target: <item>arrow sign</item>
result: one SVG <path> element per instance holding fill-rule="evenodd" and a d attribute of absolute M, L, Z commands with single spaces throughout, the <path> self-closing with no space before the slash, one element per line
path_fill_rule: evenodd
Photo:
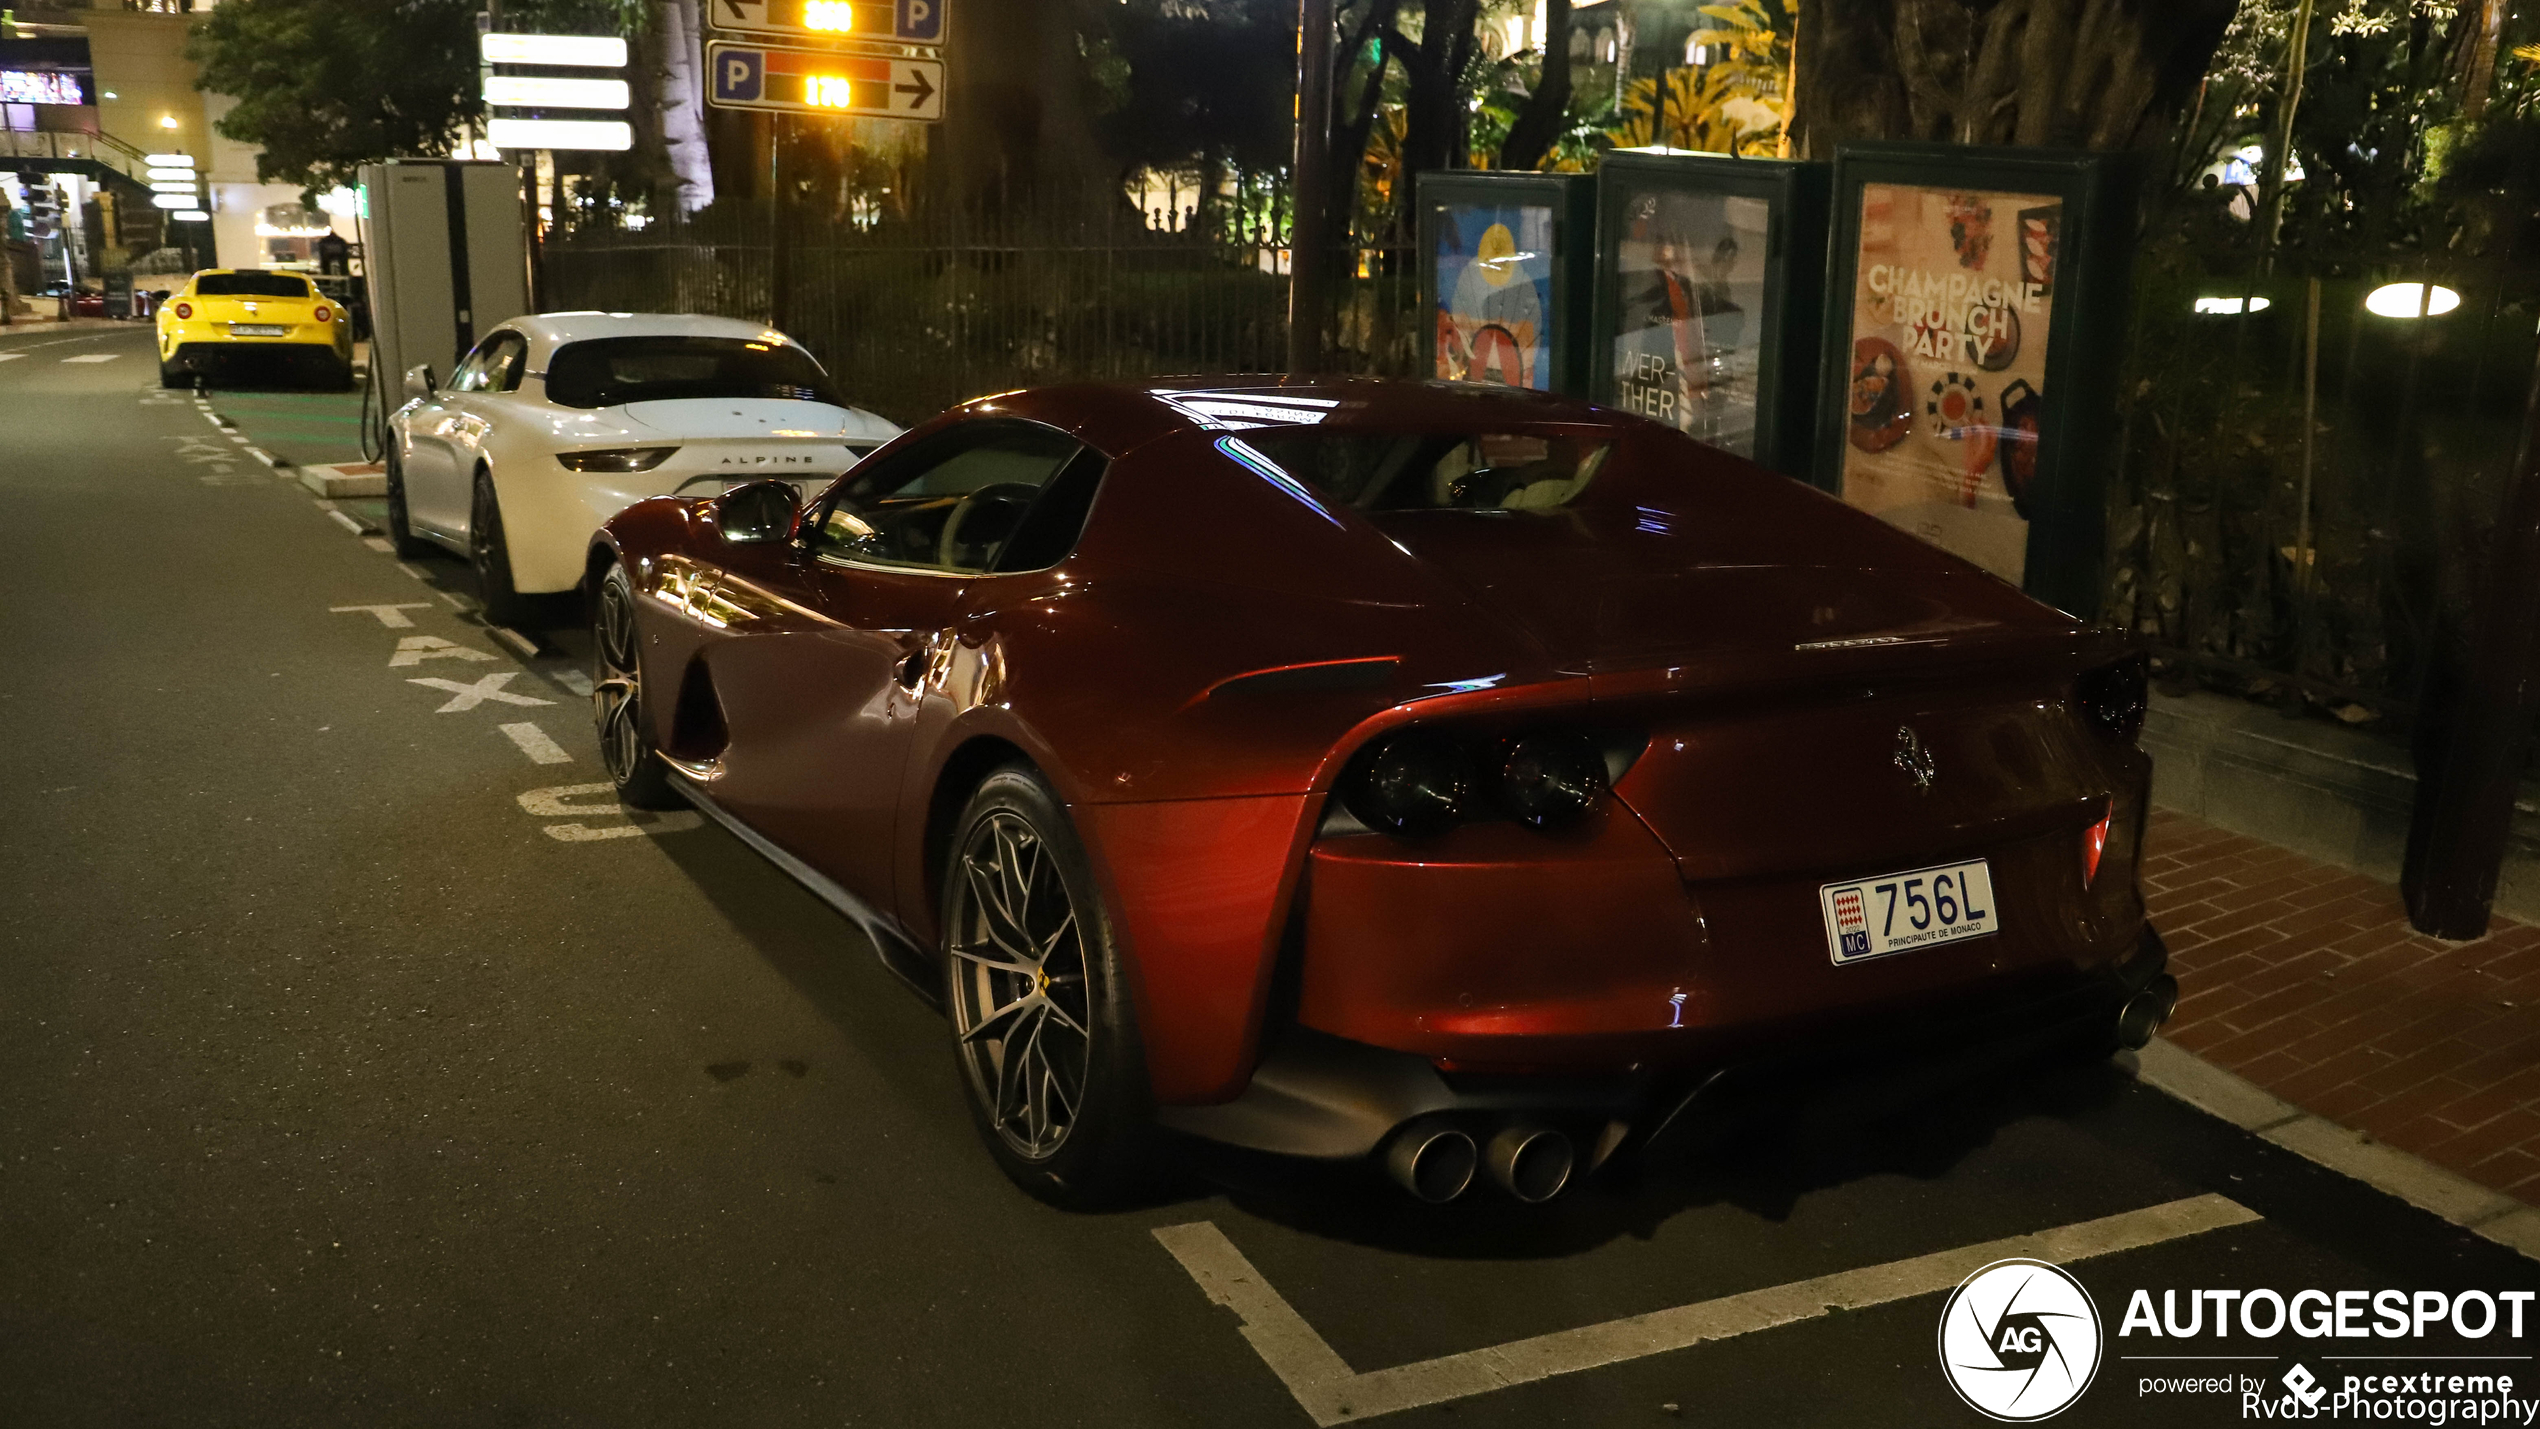
<path fill-rule="evenodd" d="M 710 104 L 717 107 L 791 113 L 845 115 L 933 122 L 943 117 L 944 66 L 941 61 L 843 53 L 837 51 L 717 42 L 709 46 Z M 734 0 L 714 0 L 719 12 Z"/>
<path fill-rule="evenodd" d="M 710 0 L 707 10 L 708 24 L 716 28 L 777 34 L 792 37 L 884 41 L 933 46 L 942 44 L 947 0 Z"/>

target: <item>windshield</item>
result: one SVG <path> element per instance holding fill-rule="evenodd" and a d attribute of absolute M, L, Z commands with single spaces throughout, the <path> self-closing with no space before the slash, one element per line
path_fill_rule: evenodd
<path fill-rule="evenodd" d="M 250 271 L 230 273 L 205 273 L 197 277 L 195 294 L 202 297 L 220 296 L 274 298 L 308 298 L 311 290 L 305 279 L 289 274 Z"/>
<path fill-rule="evenodd" d="M 798 399 L 847 406 L 809 354 L 788 345 L 743 339 L 663 335 L 597 339 L 567 344 L 551 357 L 546 376 L 546 395 L 559 406 L 595 408 L 646 401 L 707 398 Z"/>
<path fill-rule="evenodd" d="M 1257 431 L 1219 441 L 1220 449 L 1249 467 L 1258 456 L 1288 477 L 1342 503 L 1368 511 L 1548 509 L 1565 505 L 1587 487 L 1609 452 L 1610 442 L 1561 432 L 1389 433 L 1301 426 Z"/>

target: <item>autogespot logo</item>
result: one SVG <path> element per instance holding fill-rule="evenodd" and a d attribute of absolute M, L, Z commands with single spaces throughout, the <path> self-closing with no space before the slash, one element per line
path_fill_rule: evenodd
<path fill-rule="evenodd" d="M 1945 1306 L 1939 1330 L 1939 1357 L 1950 1384 L 1969 1406 L 1994 1419 L 2017 1422 L 2048 1418 L 2074 1403 L 2089 1386 L 2102 1355 L 2101 1327 L 2094 1303 L 2079 1282 L 2056 1266 L 2037 1260 L 2009 1259 L 1982 1267 L 1959 1285 Z"/>

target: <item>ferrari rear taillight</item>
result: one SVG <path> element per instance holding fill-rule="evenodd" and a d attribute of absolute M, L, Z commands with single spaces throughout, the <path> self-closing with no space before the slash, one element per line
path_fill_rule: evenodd
<path fill-rule="evenodd" d="M 190 320 L 193 316 L 193 310 L 190 303 L 181 302 L 174 304 L 174 311 L 177 318 L 181 320 Z"/>
<path fill-rule="evenodd" d="M 1436 833 L 1474 814 L 1478 784 L 1468 754 L 1453 741 L 1429 731 L 1410 731 L 1380 739 L 1354 759 L 1343 780 L 1342 797 L 1349 810 L 1372 829 L 1413 836 Z"/>
<path fill-rule="evenodd" d="M 1438 833 L 1458 823 L 1505 817 L 1542 830 L 1571 825 L 1592 812 L 1608 790 L 1606 751 L 1594 736 L 1571 730 L 1534 730 L 1492 740 L 1465 740 L 1436 730 L 1414 729 L 1382 737 L 1360 752 L 1343 775 L 1338 793 L 1348 811 L 1369 828 L 1414 837 Z"/>
<path fill-rule="evenodd" d="M 332 315 L 330 309 L 324 305 L 319 305 L 313 309 L 313 321 L 320 323 L 330 322 Z"/>
<path fill-rule="evenodd" d="M 2080 711 L 2091 726 L 2108 738 L 2130 742 L 2139 734 L 2148 708 L 2148 665 L 2144 657 L 2136 656 L 2086 674 L 2078 681 L 2077 694 Z"/>
<path fill-rule="evenodd" d="M 1495 761 L 1499 804 L 1520 821 L 1540 829 L 1573 822 L 1591 812 L 1607 784 L 1604 756 L 1594 742 L 1579 734 L 1554 732 L 1521 735 L 1506 742 Z"/>
<path fill-rule="evenodd" d="M 2084 888 L 2088 888 L 2092 883 L 2104 853 L 2113 817 L 2113 809 L 2084 831 L 2082 846 L 2082 867 Z"/>

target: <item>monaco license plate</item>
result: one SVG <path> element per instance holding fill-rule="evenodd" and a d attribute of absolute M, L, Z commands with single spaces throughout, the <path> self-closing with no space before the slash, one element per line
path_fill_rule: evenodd
<path fill-rule="evenodd" d="M 1939 944 L 1992 935 L 1998 931 L 1988 863 L 1981 859 L 1820 886 L 1820 898 L 1831 960 L 1838 966 Z"/>
<path fill-rule="evenodd" d="M 249 336 L 276 337 L 285 335 L 288 330 L 286 326 L 278 325 L 234 323 L 230 325 L 233 336 Z"/>

